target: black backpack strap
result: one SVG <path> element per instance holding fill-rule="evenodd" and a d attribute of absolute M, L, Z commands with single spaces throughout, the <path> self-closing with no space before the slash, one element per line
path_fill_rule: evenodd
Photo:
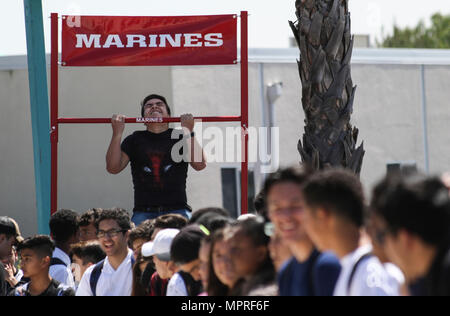
<path fill-rule="evenodd" d="M 347 295 L 350 296 L 350 290 L 352 285 L 353 279 L 357 269 L 361 262 L 365 261 L 364 260 L 369 258 L 373 256 L 374 255 L 370 252 L 361 256 L 358 260 L 354 265 L 348 280 L 347 287 Z"/>
<path fill-rule="evenodd" d="M 93 296 L 96 296 L 96 290 L 97 284 L 103 269 L 104 263 L 105 260 L 103 260 L 97 263 L 92 271 L 90 278 L 90 286 Z"/>
<path fill-rule="evenodd" d="M 53 257 L 54 258 L 51 258 L 50 266 L 59 265 L 63 265 L 67 267 L 66 263 L 64 263 L 61 259 Z"/>

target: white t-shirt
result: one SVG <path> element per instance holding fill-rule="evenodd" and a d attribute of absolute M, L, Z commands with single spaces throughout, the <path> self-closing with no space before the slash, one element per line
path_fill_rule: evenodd
<path fill-rule="evenodd" d="M 19 269 L 14 277 L 18 283 L 19 282 L 20 282 L 24 275 L 22 270 L 20 269 Z"/>
<path fill-rule="evenodd" d="M 353 269 L 358 260 L 363 256 L 371 252 L 372 248 L 369 244 L 369 246 L 364 246 L 357 249 L 340 260 L 341 266 L 341 272 L 334 291 L 334 296 L 395 296 L 399 295 L 398 287 L 396 288 L 391 285 L 392 279 L 387 272 L 382 264 L 377 257 L 373 256 L 363 259 L 358 265 L 354 273 L 349 292 L 348 289 L 348 285 L 350 276 Z"/>
<path fill-rule="evenodd" d="M 109 262 L 108 257 L 105 259 L 103 268 L 97 283 L 96 292 L 96 296 L 131 296 L 133 275 L 132 268 L 132 262 L 133 252 L 129 248 L 127 256 L 115 271 Z M 77 289 L 76 296 L 93 296 L 90 284 L 90 278 L 95 265 L 93 265 L 87 269 L 83 276 Z"/>
<path fill-rule="evenodd" d="M 179 273 L 177 273 L 173 275 L 168 284 L 166 297 L 167 296 L 188 296 L 188 294 L 185 283 L 183 279 Z"/>
<path fill-rule="evenodd" d="M 49 273 L 51 277 L 60 283 L 71 288 L 75 289 L 75 282 L 74 277 L 72 273 L 71 266 L 71 262 L 70 258 L 65 252 L 56 247 L 51 257 L 59 259 L 64 262 L 65 266 L 60 264 L 50 266 Z"/>
<path fill-rule="evenodd" d="M 394 291 L 398 292 L 400 296 L 401 291 L 401 287 L 406 283 L 405 277 L 402 271 L 395 265 L 391 263 L 384 263 L 384 267 L 390 278 L 389 279 L 389 284 L 393 290 Z"/>

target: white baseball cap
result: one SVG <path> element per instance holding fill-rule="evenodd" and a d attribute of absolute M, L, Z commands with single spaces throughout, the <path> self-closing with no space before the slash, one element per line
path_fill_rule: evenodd
<path fill-rule="evenodd" d="M 145 243 L 142 247 L 141 252 L 143 257 L 157 256 L 159 260 L 166 261 L 170 261 L 170 251 L 172 242 L 174 238 L 179 232 L 181 230 L 175 229 L 164 229 L 159 231 L 154 240 L 150 242 Z"/>
<path fill-rule="evenodd" d="M 242 222 L 240 221 L 244 221 L 248 219 L 256 218 L 258 217 L 254 214 L 250 213 L 246 214 L 244 214 L 240 215 L 237 219 L 237 221 Z"/>

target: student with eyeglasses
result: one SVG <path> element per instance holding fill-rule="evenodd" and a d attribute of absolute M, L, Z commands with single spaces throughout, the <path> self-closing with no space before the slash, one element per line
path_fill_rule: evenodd
<path fill-rule="evenodd" d="M 76 294 L 78 296 L 131 296 L 133 275 L 132 270 L 134 263 L 133 251 L 128 248 L 128 237 L 131 226 L 130 218 L 127 212 L 123 209 L 115 208 L 117 209 L 103 210 L 100 216 L 96 221 L 97 235 L 101 247 L 106 255 L 105 259 L 87 269 L 82 278 Z"/>

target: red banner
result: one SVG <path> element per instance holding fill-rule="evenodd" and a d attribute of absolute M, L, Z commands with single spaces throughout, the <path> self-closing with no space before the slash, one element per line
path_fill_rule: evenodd
<path fill-rule="evenodd" d="M 235 63 L 237 59 L 237 20 L 236 15 L 218 15 L 216 16 L 182 16 L 160 17 L 129 17 L 107 16 L 63 16 L 62 31 L 62 66 L 123 66 L 190 65 L 208 65 L 231 64 Z"/>

